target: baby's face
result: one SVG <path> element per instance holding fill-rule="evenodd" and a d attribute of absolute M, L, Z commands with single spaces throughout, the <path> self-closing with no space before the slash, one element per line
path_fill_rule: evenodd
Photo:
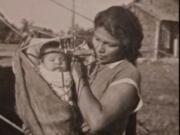
<path fill-rule="evenodd" d="M 65 56 L 63 54 L 57 53 L 50 53 L 45 55 L 44 56 L 42 62 L 42 63 L 47 70 L 54 71 L 62 71 L 66 70 L 67 67 L 66 64 Z"/>

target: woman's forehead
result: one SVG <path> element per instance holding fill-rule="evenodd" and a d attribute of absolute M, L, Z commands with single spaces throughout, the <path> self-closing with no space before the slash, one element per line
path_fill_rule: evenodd
<path fill-rule="evenodd" d="M 96 28 L 96 29 L 94 33 L 94 37 L 95 36 L 101 40 L 101 41 L 106 42 L 113 44 L 119 44 L 119 41 L 110 34 L 109 33 L 107 30 L 106 31 L 104 27 L 100 27 Z"/>

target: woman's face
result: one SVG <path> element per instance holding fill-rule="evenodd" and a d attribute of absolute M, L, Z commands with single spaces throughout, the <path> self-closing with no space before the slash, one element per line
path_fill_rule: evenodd
<path fill-rule="evenodd" d="M 96 29 L 94 33 L 93 40 L 93 42 L 92 40 L 94 46 L 98 62 L 102 64 L 106 64 L 117 61 L 117 60 L 121 59 L 120 52 L 121 49 L 120 42 L 109 34 L 104 28 L 105 27 L 100 27 Z"/>

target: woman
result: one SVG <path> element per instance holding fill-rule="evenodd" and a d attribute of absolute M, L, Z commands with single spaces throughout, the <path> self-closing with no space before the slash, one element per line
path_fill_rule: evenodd
<path fill-rule="evenodd" d="M 83 131 L 88 134 L 107 135 L 123 135 L 127 126 L 128 120 L 132 114 L 136 113 L 142 105 L 142 102 L 139 91 L 140 89 L 140 74 L 138 70 L 135 66 L 135 61 L 139 54 L 139 51 L 143 37 L 141 25 L 135 15 L 125 7 L 117 6 L 113 6 L 97 14 L 94 21 L 95 29 L 92 41 L 94 46 L 95 53 L 96 55 L 97 65 L 93 72 L 90 75 L 90 80 L 87 81 L 87 75 L 85 75 L 83 70 L 83 66 L 79 60 L 76 60 L 72 65 L 72 75 L 75 82 L 76 87 L 78 95 L 78 105 L 84 120 L 82 127 Z"/>

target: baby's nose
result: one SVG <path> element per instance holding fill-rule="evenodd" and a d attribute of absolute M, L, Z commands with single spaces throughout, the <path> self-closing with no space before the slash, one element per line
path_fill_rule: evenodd
<path fill-rule="evenodd" d="M 58 59 L 56 59 L 55 62 L 56 64 L 60 64 L 60 60 Z"/>

